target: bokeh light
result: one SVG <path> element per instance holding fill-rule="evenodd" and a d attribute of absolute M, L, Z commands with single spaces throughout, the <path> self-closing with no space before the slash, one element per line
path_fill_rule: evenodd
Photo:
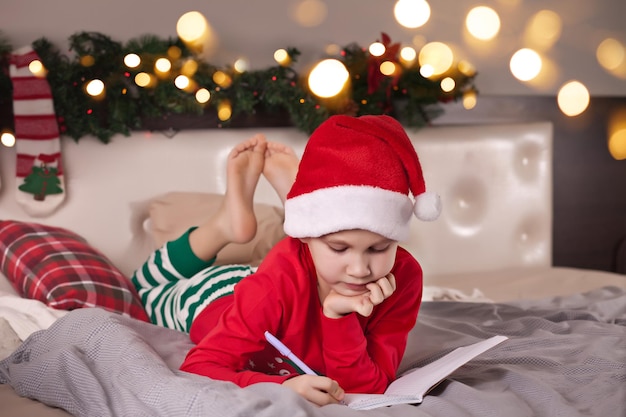
<path fill-rule="evenodd" d="M 41 61 L 37 60 L 34 60 L 29 63 L 29 69 L 32 74 L 37 77 L 45 77 L 46 73 L 46 70 Z"/>
<path fill-rule="evenodd" d="M 609 118 L 608 131 L 609 136 L 608 139 L 608 148 L 612 157 L 617 160 L 626 160 L 626 108 L 622 108 L 613 112 Z"/>
<path fill-rule="evenodd" d="M 281 49 L 276 50 L 274 54 L 274 59 L 279 65 L 283 66 L 287 66 L 291 63 L 291 59 L 287 51 L 287 50 L 281 48 Z"/>
<path fill-rule="evenodd" d="M 456 83 L 453 78 L 449 77 L 445 77 L 440 83 L 442 91 L 446 92 L 450 92 L 454 90 Z"/>
<path fill-rule="evenodd" d="M 477 95 L 475 91 L 470 90 L 464 93 L 462 98 L 462 102 L 463 106 L 466 110 L 470 110 L 472 109 L 476 106 L 477 102 Z"/>
<path fill-rule="evenodd" d="M 226 121 L 230 119 L 232 115 L 232 106 L 229 100 L 222 100 L 217 107 L 217 114 L 218 118 L 222 121 Z"/>
<path fill-rule="evenodd" d="M 328 12 L 326 4 L 319 0 L 303 0 L 294 4 L 291 10 L 292 19 L 300 25 L 304 27 L 316 27 L 323 23 L 326 19 Z"/>
<path fill-rule="evenodd" d="M 168 48 L 167 53 L 168 57 L 173 60 L 175 60 L 179 59 L 182 55 L 182 50 L 177 46 L 173 45 Z"/>
<path fill-rule="evenodd" d="M 218 42 L 217 37 L 205 16 L 201 13 L 197 11 L 191 11 L 182 15 L 177 21 L 176 30 L 179 38 L 185 43 L 187 47 L 205 58 L 211 56 L 216 50 Z"/>
<path fill-rule="evenodd" d="M 92 80 L 86 84 L 85 90 L 90 96 L 95 97 L 100 96 L 104 91 L 105 87 L 104 82 L 98 79 L 93 79 L 95 80 Z"/>
<path fill-rule="evenodd" d="M 498 33 L 501 25 L 499 15 L 492 8 L 485 6 L 478 6 L 469 11 L 466 18 L 466 27 L 469 33 L 476 38 L 482 40 L 488 40 L 494 38 Z"/>
<path fill-rule="evenodd" d="M 93 56 L 89 55 L 85 55 L 80 57 L 80 62 L 81 66 L 86 67 L 90 67 L 94 65 L 95 63 L 95 59 Z"/>
<path fill-rule="evenodd" d="M 334 59 L 325 59 L 318 63 L 311 71 L 308 78 L 308 85 L 311 91 L 318 97 L 327 98 L 333 97 L 339 94 L 343 89 L 349 78 L 349 73 L 345 66 L 341 61 Z"/>
<path fill-rule="evenodd" d="M 214 82 L 218 85 L 223 88 L 227 88 L 231 86 L 232 82 L 232 77 L 224 71 L 219 70 L 214 73 L 212 78 Z"/>
<path fill-rule="evenodd" d="M 612 70 L 618 68 L 623 63 L 625 56 L 624 46 L 618 41 L 612 38 L 607 38 L 600 43 L 596 53 L 598 61 L 605 69 Z"/>
<path fill-rule="evenodd" d="M 465 60 L 461 60 L 458 64 L 458 70 L 463 74 L 467 76 L 474 76 L 476 73 L 476 68 L 469 62 Z"/>
<path fill-rule="evenodd" d="M 424 67 L 424 66 L 429 65 L 432 69 L 432 74 L 429 76 L 436 76 L 444 73 L 450 69 L 454 60 L 454 56 L 450 47 L 441 42 L 430 42 L 423 47 L 419 53 L 419 57 L 418 58 L 420 66 Z"/>
<path fill-rule="evenodd" d="M 427 43 L 427 39 L 424 35 L 420 34 L 416 34 L 412 39 L 412 43 L 415 48 L 419 50 L 420 49 Z"/>
<path fill-rule="evenodd" d="M 206 103 L 211 99 L 211 95 L 210 91 L 205 88 L 201 88 L 195 93 L 195 97 L 198 102 L 202 104 Z"/>
<path fill-rule="evenodd" d="M 175 86 L 180 89 L 183 90 L 189 87 L 190 83 L 190 79 L 186 76 L 184 75 L 180 75 L 175 78 L 174 83 Z"/>
<path fill-rule="evenodd" d="M 417 58 L 417 54 L 416 50 L 412 47 L 408 46 L 401 48 L 400 54 L 400 58 L 406 63 L 412 63 Z"/>
<path fill-rule="evenodd" d="M 385 53 L 386 49 L 386 47 L 380 42 L 374 42 L 368 47 L 369 53 L 373 56 L 377 56 L 375 57 L 381 56 Z"/>
<path fill-rule="evenodd" d="M 383 61 L 379 67 L 380 72 L 384 75 L 389 76 L 391 76 L 395 74 L 397 69 L 396 65 L 393 62 L 389 61 Z"/>
<path fill-rule="evenodd" d="M 203 39 L 208 29 L 208 22 L 204 16 L 198 11 L 191 11 L 182 15 L 178 20 L 176 30 L 178 35 L 182 41 L 193 43 Z"/>
<path fill-rule="evenodd" d="M 398 0 L 394 7 L 394 15 L 397 22 L 401 25 L 407 28 L 417 28 L 423 26 L 430 18 L 431 10 L 427 1 L 423 0 Z"/>
<path fill-rule="evenodd" d="M 420 74 L 425 78 L 430 78 L 434 73 L 434 69 L 432 65 L 428 64 L 425 64 L 420 67 Z"/>
<path fill-rule="evenodd" d="M 560 16 L 555 12 L 548 10 L 542 10 L 533 15 L 526 27 L 524 35 L 525 44 L 544 51 L 549 49 L 559 40 L 562 30 L 562 22 Z"/>
<path fill-rule="evenodd" d="M 141 58 L 137 54 L 132 53 L 128 54 L 124 57 L 124 63 L 127 67 L 131 68 L 135 68 L 139 66 L 141 62 Z"/>
<path fill-rule="evenodd" d="M 540 73 L 542 66 L 542 59 L 536 51 L 528 48 L 523 48 L 514 53 L 510 61 L 510 69 L 513 76 L 521 81 L 528 81 L 534 79 Z"/>
<path fill-rule="evenodd" d="M 172 66 L 172 64 L 169 59 L 165 58 L 160 58 L 156 60 L 155 64 L 155 68 L 158 72 L 165 73 L 169 72 Z"/>
<path fill-rule="evenodd" d="M 626 78 L 626 49 L 622 43 L 616 39 L 612 38 L 605 38 L 598 46 L 596 52 L 596 57 L 599 64 L 606 70 L 618 77 Z"/>
<path fill-rule="evenodd" d="M 3 132 L 0 136 L 0 142 L 3 145 L 7 147 L 13 147 L 15 144 L 16 140 L 15 135 L 9 132 Z"/>
<path fill-rule="evenodd" d="M 139 72 L 135 77 L 135 83 L 139 86 L 144 88 L 153 86 L 156 82 L 152 75 L 149 74 L 145 72 Z"/>
<path fill-rule="evenodd" d="M 234 70 L 238 72 L 239 73 L 243 73 L 247 71 L 248 71 L 250 65 L 248 60 L 244 58 L 239 58 L 234 62 L 233 66 Z"/>
<path fill-rule="evenodd" d="M 579 115 L 587 109 L 590 99 L 589 93 L 586 87 L 579 81 L 570 81 L 561 87 L 557 95 L 557 100 L 560 110 L 566 115 L 571 117 Z"/>
<path fill-rule="evenodd" d="M 185 75 L 189 77 L 193 76 L 197 71 L 198 69 L 198 63 L 193 59 L 189 59 L 185 61 L 181 67 L 180 72 Z"/>

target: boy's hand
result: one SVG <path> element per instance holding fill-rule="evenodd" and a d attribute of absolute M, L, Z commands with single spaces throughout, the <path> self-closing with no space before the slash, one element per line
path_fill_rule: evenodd
<path fill-rule="evenodd" d="M 395 292 L 396 288 L 396 283 L 394 275 L 390 273 L 388 275 L 374 282 L 367 284 L 368 292 L 354 296 L 344 296 L 332 290 L 323 302 L 323 311 L 326 316 L 330 318 L 338 318 L 353 311 L 365 317 L 369 316 L 372 313 L 374 306 L 380 304 Z"/>
<path fill-rule="evenodd" d="M 343 400 L 345 393 L 344 391 L 335 380 L 324 376 L 306 375 L 300 375 L 284 381 L 282 385 L 287 386 L 300 395 L 309 401 L 317 405 L 321 406 L 329 404 L 336 404 Z"/>

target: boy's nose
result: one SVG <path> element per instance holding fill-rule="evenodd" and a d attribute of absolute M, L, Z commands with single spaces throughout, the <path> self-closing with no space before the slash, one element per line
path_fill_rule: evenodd
<path fill-rule="evenodd" d="M 367 277 L 370 273 L 369 263 L 366 256 L 356 255 L 352 257 L 348 266 L 348 271 L 347 271 L 350 276 L 358 278 L 362 278 Z"/>

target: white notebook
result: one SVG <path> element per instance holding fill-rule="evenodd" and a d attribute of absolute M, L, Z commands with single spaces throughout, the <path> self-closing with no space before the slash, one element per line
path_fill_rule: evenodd
<path fill-rule="evenodd" d="M 398 404 L 414 404 L 421 403 L 424 397 L 429 391 L 457 369 L 477 356 L 509 338 L 499 335 L 470 345 L 457 348 L 439 359 L 424 366 L 410 371 L 401 376 L 390 384 L 384 394 L 345 394 L 344 403 L 353 409 L 366 410 Z"/>

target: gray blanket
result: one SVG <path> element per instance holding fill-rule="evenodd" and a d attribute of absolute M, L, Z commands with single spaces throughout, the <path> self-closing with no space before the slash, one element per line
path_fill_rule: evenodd
<path fill-rule="evenodd" d="M 401 366 L 401 371 L 428 363 L 457 347 L 498 334 L 507 335 L 509 339 L 460 368 L 428 395 L 421 405 L 400 405 L 369 411 L 355 411 L 341 405 L 315 407 L 280 385 L 264 383 L 241 389 L 230 383 L 216 381 L 176 370 L 191 346 L 187 335 L 95 309 L 78 309 L 60 319 L 49 329 L 35 333 L 7 358 L 0 362 L 0 382 L 10 384 L 18 394 L 64 409 L 77 416 L 270 416 L 274 417 L 321 416 L 455 416 L 551 416 L 574 416 L 624 417 L 626 405 L 626 289 L 605 288 L 572 297 L 513 304 L 445 302 L 424 302 L 417 325 L 410 335 L 408 349 Z"/>

